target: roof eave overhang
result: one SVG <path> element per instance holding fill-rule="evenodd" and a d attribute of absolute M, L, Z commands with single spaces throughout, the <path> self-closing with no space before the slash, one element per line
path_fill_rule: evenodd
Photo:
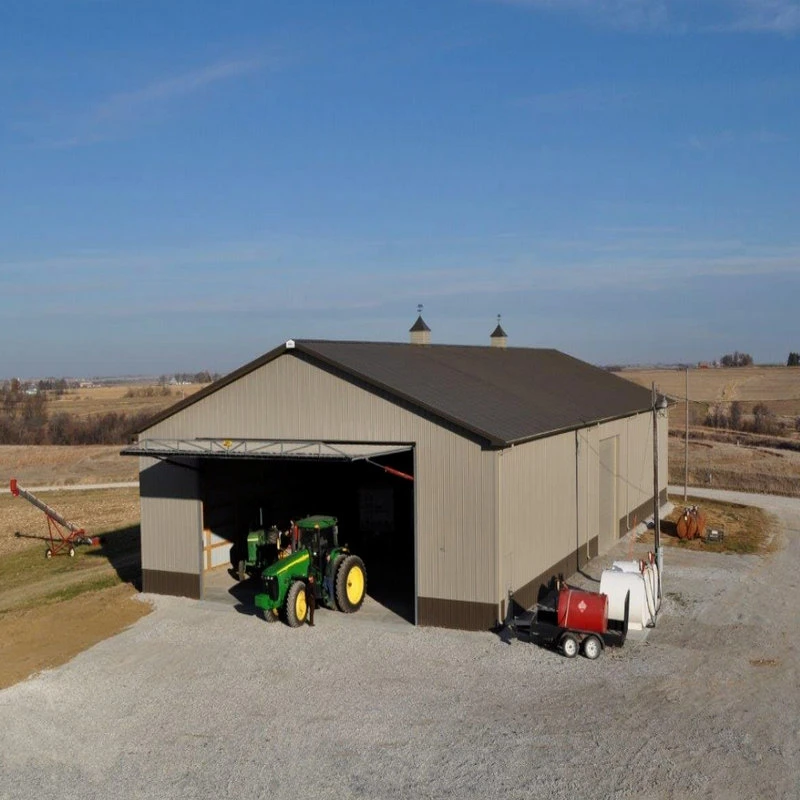
<path fill-rule="evenodd" d="M 593 420 L 584 421 L 571 425 L 538 433 L 534 435 L 523 437 L 517 439 L 509 440 L 505 446 L 511 447 L 546 438 L 604 424 L 644 413 L 652 413 L 652 408 L 647 407 L 637 410 L 631 410 L 620 414 Z"/>

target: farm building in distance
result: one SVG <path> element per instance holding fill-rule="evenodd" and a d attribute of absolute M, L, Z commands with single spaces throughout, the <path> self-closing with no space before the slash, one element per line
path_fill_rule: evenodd
<path fill-rule="evenodd" d="M 570 574 L 648 516 L 653 510 L 653 411 L 650 391 L 556 350 L 506 347 L 506 334 L 498 324 L 489 347 L 430 344 L 430 330 L 420 317 L 412 328 L 409 344 L 335 341 L 289 341 L 167 410 L 148 425 L 124 453 L 140 456 L 140 476 L 143 590 L 203 598 L 222 564 L 229 567 L 229 543 L 239 543 L 261 522 L 285 527 L 290 520 L 318 512 L 339 517 L 340 537 L 365 559 L 371 595 L 417 624 L 488 630 L 504 618 L 509 594 L 526 607 L 535 601 L 541 586 L 557 573 Z M 666 500 L 666 416 L 658 419 L 662 503 Z"/>

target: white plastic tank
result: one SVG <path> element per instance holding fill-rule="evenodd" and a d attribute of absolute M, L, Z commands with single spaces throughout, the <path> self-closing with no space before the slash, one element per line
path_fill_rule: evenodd
<path fill-rule="evenodd" d="M 660 609 L 658 570 L 653 554 L 649 554 L 648 559 L 640 561 L 617 561 L 613 562 L 612 569 L 633 573 L 638 572 L 642 574 L 645 582 L 646 596 L 649 608 L 653 614 L 657 613 Z"/>
<path fill-rule="evenodd" d="M 644 582 L 640 573 L 625 572 L 613 569 L 607 569 L 602 572 L 599 590 L 601 594 L 607 595 L 609 600 L 608 611 L 609 620 L 624 621 L 624 608 L 626 595 L 630 592 L 629 614 L 628 627 L 632 630 L 641 630 L 650 620 L 647 610 Z"/>

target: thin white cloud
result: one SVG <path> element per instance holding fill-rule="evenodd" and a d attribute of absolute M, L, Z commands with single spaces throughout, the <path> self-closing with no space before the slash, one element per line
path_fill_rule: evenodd
<path fill-rule="evenodd" d="M 261 66 L 261 61 L 257 59 L 250 60 L 237 60 L 217 63 L 173 77 L 156 81 L 142 88 L 113 95 L 97 106 L 93 114 L 94 120 L 98 122 L 106 120 L 119 121 L 135 116 L 153 106 L 160 105 L 185 96 L 196 93 L 215 83 L 242 76 L 253 72 Z"/>
<path fill-rule="evenodd" d="M 61 148 L 77 147 L 128 135 L 132 127 L 145 123 L 164 114 L 178 101 L 200 93 L 215 84 L 240 78 L 257 71 L 264 65 L 262 59 L 240 59 L 218 62 L 181 74 L 157 80 L 137 89 L 115 93 L 100 101 L 86 112 L 68 120 L 60 120 L 60 126 L 70 131 L 70 135 L 49 139 L 46 144 L 50 147 Z"/>
<path fill-rule="evenodd" d="M 775 33 L 790 35 L 800 31 L 800 0 L 491 0 L 496 3 L 521 7 L 554 14 L 575 16 L 595 25 L 633 32 L 684 32 L 689 31 Z"/>
<path fill-rule="evenodd" d="M 36 313 L 61 313 L 83 316 L 89 307 L 128 317 L 170 312 L 257 314 L 267 296 L 278 314 L 291 315 L 301 311 L 364 310 L 406 300 L 410 309 L 421 298 L 485 298 L 546 292 L 648 292 L 670 290 L 704 277 L 784 278 L 800 274 L 800 243 L 770 246 L 734 240 L 696 240 L 675 232 L 634 228 L 632 235 L 623 231 L 575 242 L 572 248 L 536 236 L 489 255 L 476 255 L 472 246 L 455 254 L 431 249 L 422 265 L 415 249 L 399 253 L 391 268 L 374 269 L 377 262 L 367 255 L 353 263 L 328 241 L 315 244 L 283 240 L 134 252 L 79 253 L 47 258 L 0 261 L 0 274 L 38 275 L 37 288 L 21 283 L 0 298 L 0 309 L 7 319 L 25 319 Z"/>
<path fill-rule="evenodd" d="M 785 34 L 792 34 L 800 31 L 800 3 L 795 0 L 738 0 L 730 4 L 734 6 L 734 16 L 728 27 L 733 30 L 760 32 L 771 32 Z"/>
<path fill-rule="evenodd" d="M 501 3 L 562 14 L 567 13 L 577 14 L 582 17 L 602 25 L 625 30 L 660 29 L 668 23 L 667 4 L 665 0 L 495 0 Z"/>

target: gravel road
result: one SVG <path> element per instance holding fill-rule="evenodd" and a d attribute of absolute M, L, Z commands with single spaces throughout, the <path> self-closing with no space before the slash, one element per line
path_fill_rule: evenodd
<path fill-rule="evenodd" d="M 665 602 L 657 627 L 643 640 L 606 653 L 598 661 L 570 660 L 518 640 L 507 642 L 499 636 L 412 627 L 387 614 L 371 600 L 353 617 L 319 610 L 316 627 L 291 630 L 221 604 L 150 596 L 156 610 L 125 632 L 92 648 L 62 667 L 0 692 L 0 798 L 298 798 L 697 798 L 800 797 L 798 630 L 800 547 L 800 500 L 760 500 L 780 516 L 782 549 L 764 557 L 667 550 L 665 561 Z M 581 580 L 597 578 L 608 557 L 590 564 Z M 632 545 L 623 539 L 613 557 L 627 557 Z"/>
<path fill-rule="evenodd" d="M 83 491 L 103 489 L 134 488 L 139 488 L 139 481 L 133 481 L 131 482 L 113 482 L 89 484 L 75 484 L 29 487 L 25 485 L 25 489 L 34 493 L 49 492 L 74 491 Z M 10 494 L 10 488 L 0 488 L 0 494 Z"/>

